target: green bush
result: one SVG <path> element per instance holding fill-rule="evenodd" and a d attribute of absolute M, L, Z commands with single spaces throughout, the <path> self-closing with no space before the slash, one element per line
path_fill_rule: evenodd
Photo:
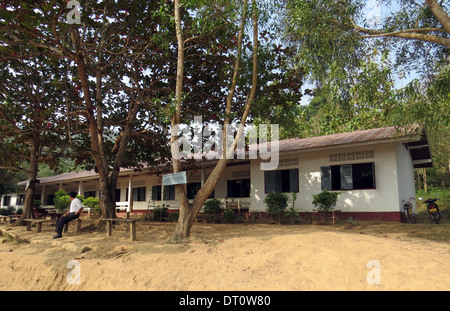
<path fill-rule="evenodd" d="M 204 208 L 204 212 L 207 214 L 215 214 L 220 212 L 221 206 L 221 201 L 217 199 L 213 199 L 206 202 L 205 201 Z"/>
<path fill-rule="evenodd" d="M 82 201 L 82 205 L 93 209 L 95 210 L 99 209 L 99 199 L 94 197 L 89 197 L 83 200 Z"/>
<path fill-rule="evenodd" d="M 234 222 L 235 215 L 234 211 L 230 208 L 228 208 L 224 210 L 224 222 L 226 223 L 230 223 Z"/>
<path fill-rule="evenodd" d="M 288 205 L 288 201 L 289 199 L 287 194 L 285 193 L 281 193 L 273 192 L 268 194 L 264 200 L 265 205 L 266 204 L 267 208 L 267 212 L 273 214 L 279 214 L 285 212 L 286 209 Z"/>
<path fill-rule="evenodd" d="M 157 221 L 161 221 L 163 217 L 168 217 L 168 208 L 164 206 L 163 207 L 159 207 L 159 206 L 155 208 L 154 209 L 152 213 L 153 219 L 153 220 Z"/>
<path fill-rule="evenodd" d="M 57 211 L 62 211 L 67 209 L 70 206 L 71 202 L 70 197 L 63 189 L 59 190 L 55 193 L 54 204 L 55 209 L 59 210 Z"/>
<path fill-rule="evenodd" d="M 281 215 L 285 212 L 288 205 L 289 198 L 287 194 L 285 193 L 281 193 L 273 192 L 268 194 L 264 200 L 265 205 L 266 204 L 267 208 L 267 212 L 273 216 L 276 215 L 278 216 L 278 223 L 281 224 Z"/>
<path fill-rule="evenodd" d="M 40 200 L 33 200 L 32 204 L 35 209 L 36 207 L 36 209 L 41 207 L 42 203 Z"/>
<path fill-rule="evenodd" d="M 333 210 L 336 205 L 338 197 L 341 193 L 339 192 L 331 192 L 326 189 L 321 192 L 321 193 L 313 195 L 314 200 L 312 202 L 314 206 L 318 208 L 318 210 L 323 211 L 329 211 Z"/>
<path fill-rule="evenodd" d="M 1 208 L 0 211 L 0 215 L 6 216 L 11 215 L 15 214 L 14 213 L 14 207 L 10 206 L 9 207 Z"/>
<path fill-rule="evenodd" d="M 171 212 L 173 213 L 169 213 L 169 221 L 174 221 L 174 222 L 178 221 L 179 215 L 179 213 L 177 212 Z"/>

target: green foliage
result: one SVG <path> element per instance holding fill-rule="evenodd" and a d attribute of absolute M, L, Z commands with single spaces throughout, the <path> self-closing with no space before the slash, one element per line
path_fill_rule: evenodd
<path fill-rule="evenodd" d="M 285 193 L 272 192 L 272 193 L 267 194 L 266 198 L 264 200 L 265 205 L 266 204 L 267 208 L 267 212 L 271 214 L 279 214 L 284 213 L 288 205 L 289 198 L 287 194 Z"/>
<path fill-rule="evenodd" d="M 155 207 L 152 213 L 152 216 L 153 220 L 160 221 L 165 217 L 168 217 L 168 208 L 164 206 L 160 207 L 160 206 L 156 207 Z"/>
<path fill-rule="evenodd" d="M 71 202 L 70 197 L 63 189 L 59 190 L 55 193 L 54 204 L 55 209 L 59 210 L 57 211 L 62 211 L 66 209 L 70 206 Z"/>
<path fill-rule="evenodd" d="M 396 8 L 392 10 L 385 16 L 381 16 L 382 7 L 386 5 L 391 8 L 391 0 L 380 0 L 376 2 L 381 6 L 379 11 L 369 5 L 369 1 L 359 0 L 336 1 L 332 0 L 307 0 L 301 1 L 287 0 L 283 16 L 283 22 L 287 39 L 292 40 L 299 45 L 297 61 L 300 67 L 305 69 L 317 81 L 323 81 L 329 73 L 330 69 L 333 65 L 344 68 L 350 72 L 359 67 L 359 62 L 375 47 L 390 53 L 395 61 L 395 66 L 409 70 L 413 69 L 428 74 L 436 60 L 444 59 L 448 48 L 442 41 L 448 42 L 448 35 L 444 32 L 427 32 L 432 42 L 425 41 L 414 29 L 423 28 L 442 28 L 442 25 L 423 1 L 395 1 Z M 378 19 L 377 24 L 367 18 L 367 9 L 373 9 L 371 18 Z M 390 32 L 393 36 L 374 36 L 378 34 Z M 441 3 L 444 10 L 448 9 Z M 410 36 L 408 41 L 403 38 Z"/>
<path fill-rule="evenodd" d="M 14 207 L 10 206 L 9 207 L 1 208 L 0 211 L 0 215 L 6 216 L 14 214 Z"/>
<path fill-rule="evenodd" d="M 321 193 L 317 194 L 313 194 L 313 205 L 319 209 L 321 211 L 329 211 L 333 210 L 337 202 L 338 196 L 342 193 L 340 192 L 331 192 L 326 189 L 321 192 Z"/>
<path fill-rule="evenodd" d="M 91 208 L 95 210 L 99 209 L 99 199 L 94 197 L 89 197 L 87 198 L 82 200 L 83 207 L 84 206 Z"/>
<path fill-rule="evenodd" d="M 221 209 L 221 201 L 217 199 L 211 199 L 213 200 L 208 200 L 204 205 L 204 212 L 208 214 L 212 214 L 219 213 Z"/>
<path fill-rule="evenodd" d="M 169 221 L 177 221 L 179 217 L 179 213 L 177 212 L 171 212 L 173 213 L 169 213 Z"/>
<path fill-rule="evenodd" d="M 287 216 L 296 217 L 300 216 L 299 215 L 298 209 L 297 211 L 294 207 L 291 207 L 286 213 Z"/>
<path fill-rule="evenodd" d="M 224 221 L 227 223 L 231 223 L 233 222 L 235 218 L 235 214 L 233 210 L 230 208 L 228 208 L 224 210 Z"/>
<path fill-rule="evenodd" d="M 42 204 L 43 203 L 39 200 L 33 200 L 33 201 L 32 203 L 34 208 L 40 208 Z"/>

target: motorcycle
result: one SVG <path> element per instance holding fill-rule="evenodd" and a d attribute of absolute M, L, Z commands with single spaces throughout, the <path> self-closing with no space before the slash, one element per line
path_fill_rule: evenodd
<path fill-rule="evenodd" d="M 427 204 L 427 209 L 430 221 L 436 223 L 437 225 L 442 217 L 442 216 L 440 213 L 438 205 L 435 202 L 439 199 L 427 199 L 427 200 L 423 202 Z"/>

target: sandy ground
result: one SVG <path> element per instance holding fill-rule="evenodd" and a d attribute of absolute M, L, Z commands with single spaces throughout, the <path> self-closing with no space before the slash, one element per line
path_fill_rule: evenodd
<path fill-rule="evenodd" d="M 129 238 L 128 225 L 115 225 L 112 236 L 106 237 L 105 232 L 91 231 L 88 220 L 83 222 L 83 232 L 76 236 L 73 225 L 63 239 L 53 240 L 53 225 L 44 223 L 42 233 L 27 232 L 25 227 L 11 227 L 7 224 L 0 224 L 0 230 L 26 239 L 30 243 L 15 243 L 3 235 L 0 247 L 0 290 L 96 290 L 209 291 L 245 290 L 254 291 L 264 290 L 279 291 L 340 290 L 427 290 L 450 290 L 450 244 L 408 238 L 401 235 L 377 236 L 330 226 L 251 224 L 194 224 L 191 237 L 180 243 L 174 244 L 164 243 L 174 229 L 174 223 L 137 222 L 137 241 L 131 242 Z"/>

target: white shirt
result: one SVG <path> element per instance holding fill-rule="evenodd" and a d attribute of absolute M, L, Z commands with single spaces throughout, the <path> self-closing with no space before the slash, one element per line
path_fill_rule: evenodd
<path fill-rule="evenodd" d="M 70 208 L 70 212 L 72 213 L 76 213 L 81 207 L 82 209 L 82 204 L 80 200 L 78 198 L 74 198 L 71 203 Z"/>

